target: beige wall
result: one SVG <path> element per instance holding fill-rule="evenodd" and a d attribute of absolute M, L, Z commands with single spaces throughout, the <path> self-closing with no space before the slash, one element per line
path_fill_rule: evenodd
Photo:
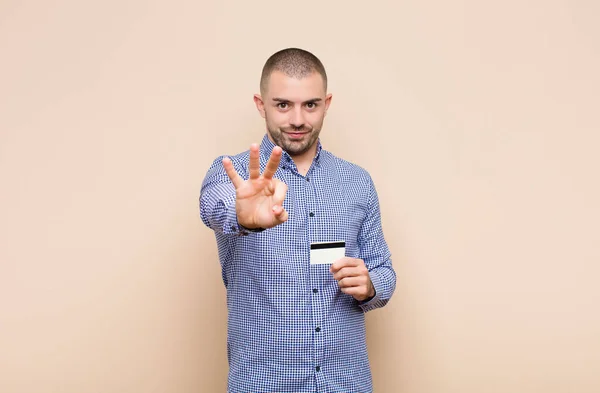
<path fill-rule="evenodd" d="M 207 167 L 217 155 L 237 153 L 263 136 L 263 124 L 252 103 L 263 61 L 273 52 L 286 46 L 301 46 L 320 56 L 328 69 L 333 100 L 323 133 L 323 143 L 328 149 L 369 169 L 380 191 L 385 234 L 391 246 L 399 279 L 396 294 L 389 306 L 368 316 L 370 354 L 377 393 L 600 392 L 600 239 L 599 176 L 600 6 L 595 1 L 444 1 L 360 2 L 319 2 L 43 1 L 0 1 L 0 393 L 224 392 L 227 368 L 225 352 L 225 301 L 213 235 L 198 219 L 198 192 Z"/>

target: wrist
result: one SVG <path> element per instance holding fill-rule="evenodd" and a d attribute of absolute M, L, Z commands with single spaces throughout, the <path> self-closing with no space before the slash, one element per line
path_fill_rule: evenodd
<path fill-rule="evenodd" d="M 257 227 L 253 228 L 247 227 L 239 223 L 238 224 L 242 230 L 249 232 L 261 232 L 265 230 L 265 228 Z"/>
<path fill-rule="evenodd" d="M 376 296 L 376 292 L 373 284 L 370 280 L 369 283 L 369 290 L 367 294 L 367 297 L 361 302 L 365 303 L 371 300 Z"/>

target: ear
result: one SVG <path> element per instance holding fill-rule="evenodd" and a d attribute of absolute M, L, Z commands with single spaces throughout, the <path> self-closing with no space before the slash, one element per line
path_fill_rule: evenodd
<path fill-rule="evenodd" d="M 331 94 L 327 94 L 325 101 L 325 112 L 324 114 L 326 115 L 332 99 L 332 94 L 330 93 Z"/>
<path fill-rule="evenodd" d="M 257 108 L 261 116 L 261 117 L 265 118 L 266 114 L 265 113 L 265 107 L 264 102 L 262 98 L 259 94 L 255 94 L 254 97 L 254 101 Z"/>

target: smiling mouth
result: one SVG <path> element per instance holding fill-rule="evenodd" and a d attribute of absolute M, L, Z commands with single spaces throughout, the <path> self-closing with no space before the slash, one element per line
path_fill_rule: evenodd
<path fill-rule="evenodd" d="M 308 132 L 284 132 L 292 139 L 298 139 L 302 138 L 305 134 L 308 134 Z"/>

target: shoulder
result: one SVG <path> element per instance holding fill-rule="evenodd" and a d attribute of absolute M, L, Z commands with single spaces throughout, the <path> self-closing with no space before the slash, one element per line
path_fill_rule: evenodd
<path fill-rule="evenodd" d="M 210 170 L 217 168 L 220 169 L 222 168 L 222 162 L 224 158 L 229 158 L 232 162 L 236 170 L 244 169 L 248 167 L 249 163 L 249 150 L 248 150 L 232 155 L 224 154 L 216 157 L 212 162 L 209 169 Z"/>
<path fill-rule="evenodd" d="M 204 183 L 209 184 L 215 182 L 219 183 L 224 181 L 227 182 L 230 181 L 223 165 L 223 158 L 229 158 L 232 162 L 235 170 L 244 179 L 248 177 L 249 171 L 248 169 L 249 165 L 249 150 L 233 155 L 224 154 L 214 158 L 205 174 Z"/>

